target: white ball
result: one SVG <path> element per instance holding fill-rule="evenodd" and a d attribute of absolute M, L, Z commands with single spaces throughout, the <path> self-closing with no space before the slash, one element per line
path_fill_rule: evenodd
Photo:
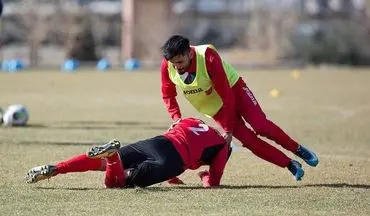
<path fill-rule="evenodd" d="M 3 117 L 3 124 L 6 126 L 25 126 L 27 123 L 29 118 L 29 114 L 27 108 L 23 105 L 19 104 L 15 104 L 8 107 L 6 111 L 4 112 Z"/>

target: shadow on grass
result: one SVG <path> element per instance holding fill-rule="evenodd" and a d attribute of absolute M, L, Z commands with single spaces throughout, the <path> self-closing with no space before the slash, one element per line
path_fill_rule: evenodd
<path fill-rule="evenodd" d="M 321 188 L 325 187 L 330 188 L 353 188 L 366 189 L 370 189 L 370 185 L 362 184 L 355 184 L 340 183 L 336 184 L 309 184 L 305 185 L 287 186 L 280 186 L 258 185 L 224 185 L 220 187 L 211 190 L 218 190 L 229 189 L 233 190 L 248 189 L 287 189 L 298 188 L 296 189 L 303 188 Z M 210 190 L 204 188 L 201 186 L 190 186 L 184 185 L 182 186 L 156 186 L 144 188 L 121 188 L 123 189 L 117 188 L 110 189 L 102 188 L 85 188 L 87 187 L 78 188 L 74 187 L 70 188 L 48 187 L 36 187 L 37 189 L 50 190 L 73 190 L 78 191 L 101 190 L 133 190 L 138 193 L 153 192 L 166 192 L 174 190 Z"/>
<path fill-rule="evenodd" d="M 90 141 L 86 142 L 76 141 L 44 141 L 36 140 L 32 141 L 17 141 L 16 144 L 23 145 L 47 145 L 66 146 L 90 146 L 101 145 L 105 143 L 100 142 L 96 142 Z M 127 143 L 121 142 L 122 147 L 123 146 L 131 143 Z M 1 141 L 0 143 L 1 145 Z"/>
<path fill-rule="evenodd" d="M 103 188 L 105 187 L 98 188 L 94 188 L 80 187 L 82 188 L 74 187 L 67 188 L 65 187 L 53 187 L 37 186 L 39 187 L 35 187 L 35 189 L 46 190 L 56 190 L 75 191 L 90 191 L 113 190 L 127 190 L 132 191 L 138 193 L 157 192 L 165 192 L 172 191 L 172 188 L 170 187 L 152 187 L 142 188 L 138 187 L 132 188 Z"/>
<path fill-rule="evenodd" d="M 35 189 L 48 190 L 64 190 L 81 191 L 87 191 L 98 190 L 96 191 L 101 190 L 105 190 L 105 188 L 91 188 L 83 187 L 79 188 L 75 187 L 68 188 L 54 187 L 35 187 Z"/>
<path fill-rule="evenodd" d="M 263 185 L 224 185 L 217 188 L 218 189 L 280 189 L 301 188 L 311 188 L 309 187 L 316 188 L 324 187 L 333 188 L 355 188 L 366 189 L 370 189 L 370 185 L 364 184 L 354 184 L 342 183 L 339 183 L 335 184 L 313 184 L 301 185 L 283 186 Z M 169 188 L 178 189 L 205 189 L 201 186 L 189 186 L 183 185 L 185 186 L 172 186 Z"/>
<path fill-rule="evenodd" d="M 73 129 L 96 130 L 96 129 L 100 130 L 109 129 L 120 128 L 129 126 L 130 127 L 137 127 L 141 129 L 154 130 L 167 130 L 169 126 L 160 126 L 156 125 L 155 126 L 153 122 L 145 122 L 125 121 L 68 121 L 64 122 L 55 122 L 55 123 L 51 125 L 41 124 L 29 124 L 24 127 L 14 127 L 17 128 L 27 128 L 36 129 L 41 128 L 48 129 L 46 128 L 59 129 L 63 129 L 68 130 Z"/>

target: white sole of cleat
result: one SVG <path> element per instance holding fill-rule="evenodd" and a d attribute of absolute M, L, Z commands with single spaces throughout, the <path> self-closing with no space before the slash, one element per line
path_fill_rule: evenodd
<path fill-rule="evenodd" d="M 51 165 L 45 165 L 41 166 L 35 167 L 28 171 L 28 172 L 25 178 L 27 183 L 35 183 L 42 180 L 52 177 L 54 170 L 55 172 L 55 167 Z"/>

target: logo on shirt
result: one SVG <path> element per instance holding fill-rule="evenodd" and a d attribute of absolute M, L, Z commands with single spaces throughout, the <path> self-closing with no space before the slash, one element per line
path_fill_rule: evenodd
<path fill-rule="evenodd" d="M 196 94 L 204 91 L 203 90 L 202 88 L 197 88 L 199 89 L 185 90 L 184 89 L 183 94 L 187 95 L 190 94 Z"/>

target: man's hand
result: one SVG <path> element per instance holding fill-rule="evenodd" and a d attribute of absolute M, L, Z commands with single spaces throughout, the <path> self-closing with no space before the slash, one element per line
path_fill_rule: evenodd
<path fill-rule="evenodd" d="M 209 182 L 209 172 L 207 171 L 200 171 L 199 173 L 198 171 L 198 176 L 200 177 L 202 184 L 204 188 L 210 188 L 211 186 Z"/>
<path fill-rule="evenodd" d="M 225 139 L 227 145 L 231 145 L 230 144 L 232 140 L 233 135 L 232 132 L 226 132 L 223 134 L 223 138 Z"/>
<path fill-rule="evenodd" d="M 175 118 L 173 125 L 174 125 L 181 121 L 183 119 L 181 118 L 177 118 L 176 120 Z"/>
<path fill-rule="evenodd" d="M 167 131 L 169 131 L 177 124 L 183 119 L 181 118 L 176 119 L 173 123 L 172 123 Z"/>

